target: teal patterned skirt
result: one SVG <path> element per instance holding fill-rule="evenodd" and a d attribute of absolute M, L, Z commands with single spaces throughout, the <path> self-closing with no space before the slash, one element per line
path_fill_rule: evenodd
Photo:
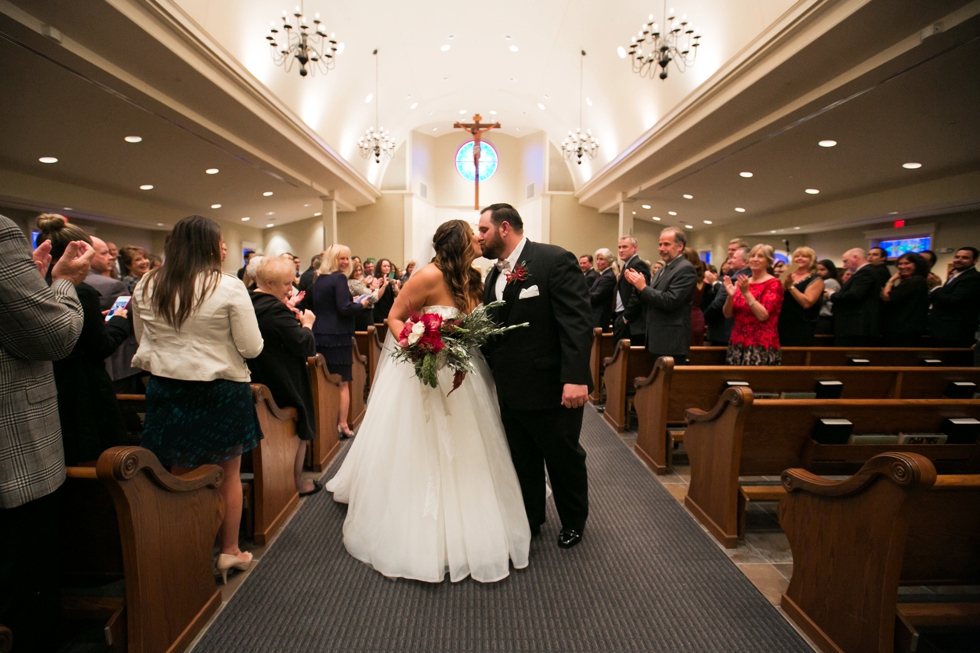
<path fill-rule="evenodd" d="M 163 464 L 181 467 L 197 467 L 204 464 L 215 464 L 230 460 L 256 447 L 262 436 L 249 384 L 220 379 L 212 381 L 185 381 L 152 376 L 146 388 L 146 414 L 141 445 L 154 453 Z"/>

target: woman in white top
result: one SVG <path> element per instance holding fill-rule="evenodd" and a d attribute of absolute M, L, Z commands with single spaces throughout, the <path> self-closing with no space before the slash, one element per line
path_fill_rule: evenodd
<path fill-rule="evenodd" d="M 234 276 L 221 273 L 221 237 L 219 225 L 205 217 L 191 216 L 176 223 L 167 246 L 164 266 L 145 275 L 135 289 L 132 303 L 135 333 L 140 344 L 132 364 L 152 374 L 146 389 L 146 414 L 142 445 L 153 453 L 177 475 L 204 464 L 219 464 L 226 474 L 219 490 L 226 504 L 220 532 L 221 553 L 217 566 L 225 579 L 229 568 L 246 569 L 253 559 L 250 553 L 239 550 L 238 537 L 242 508 L 242 491 L 239 476 L 241 454 L 254 448 L 262 437 L 249 385 L 250 375 L 244 359 L 255 358 L 264 347 L 251 300 L 243 284 Z"/>

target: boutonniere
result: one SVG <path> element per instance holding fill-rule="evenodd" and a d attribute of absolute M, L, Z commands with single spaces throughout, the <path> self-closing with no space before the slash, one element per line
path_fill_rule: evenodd
<path fill-rule="evenodd" d="M 514 282 L 524 282 L 530 275 L 527 270 L 525 261 L 516 265 L 512 272 L 506 273 L 506 284 L 509 285 Z"/>

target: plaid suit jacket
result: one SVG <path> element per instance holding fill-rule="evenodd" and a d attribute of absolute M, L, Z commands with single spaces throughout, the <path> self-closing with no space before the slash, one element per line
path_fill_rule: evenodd
<path fill-rule="evenodd" d="M 0 508 L 13 508 L 51 493 L 64 482 L 65 469 L 56 391 L 51 361 L 65 357 L 71 352 L 81 333 L 83 322 L 82 308 L 72 284 L 66 280 L 58 280 L 48 287 L 31 258 L 29 246 L 21 230 L 9 219 L 0 214 Z"/>

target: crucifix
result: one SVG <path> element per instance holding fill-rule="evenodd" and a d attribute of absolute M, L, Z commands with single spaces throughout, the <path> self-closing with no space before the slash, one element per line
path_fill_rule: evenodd
<path fill-rule="evenodd" d="M 475 209 L 480 210 L 479 193 L 479 187 L 480 171 L 479 164 L 480 160 L 481 136 L 483 133 L 495 128 L 499 129 L 501 126 L 499 122 L 491 124 L 484 124 L 480 122 L 482 118 L 479 113 L 473 116 L 474 123 L 464 123 L 456 122 L 453 128 L 460 128 L 465 130 L 472 134 L 474 138 L 473 154 L 475 190 Z"/>

